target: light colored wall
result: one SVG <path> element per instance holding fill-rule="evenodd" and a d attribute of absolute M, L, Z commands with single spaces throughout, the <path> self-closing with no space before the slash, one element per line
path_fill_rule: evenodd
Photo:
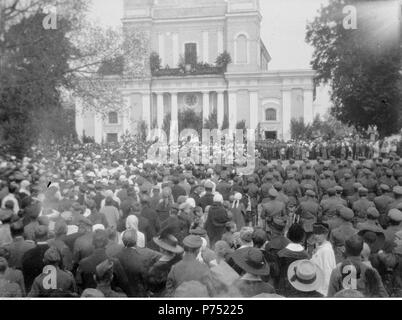
<path fill-rule="evenodd" d="M 246 126 L 249 126 L 250 122 L 250 96 L 248 90 L 239 90 L 237 96 L 237 123 L 243 120 L 247 121 L 246 122 Z"/>
<path fill-rule="evenodd" d="M 292 89 L 291 94 L 291 118 L 294 118 L 298 119 L 304 117 L 304 106 L 303 89 L 299 89 L 295 88 L 297 89 Z"/>

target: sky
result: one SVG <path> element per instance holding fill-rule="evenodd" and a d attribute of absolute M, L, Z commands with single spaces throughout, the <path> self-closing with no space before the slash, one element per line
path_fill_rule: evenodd
<path fill-rule="evenodd" d="M 322 4 L 326 4 L 328 0 L 260 0 L 261 13 L 263 17 L 261 27 L 261 36 L 272 58 L 269 66 L 270 70 L 287 69 L 303 69 L 310 68 L 310 62 L 313 49 L 304 41 L 305 37 L 307 21 L 311 21 L 317 15 L 317 11 Z M 91 18 L 98 21 L 104 25 L 117 26 L 121 24 L 121 20 L 123 13 L 123 0 L 92 0 L 91 11 Z"/>

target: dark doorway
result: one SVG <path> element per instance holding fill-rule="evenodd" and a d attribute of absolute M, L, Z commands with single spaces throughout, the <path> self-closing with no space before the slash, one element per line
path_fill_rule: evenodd
<path fill-rule="evenodd" d="M 265 131 L 265 139 L 268 140 L 276 140 L 277 138 L 277 132 L 275 131 Z"/>
<path fill-rule="evenodd" d="M 116 133 L 108 133 L 107 136 L 107 143 L 117 143 L 118 141 L 118 134 Z"/>
<path fill-rule="evenodd" d="M 186 44 L 185 45 L 185 64 L 189 64 L 193 66 L 195 66 L 197 63 L 197 47 L 196 43 L 188 43 Z"/>

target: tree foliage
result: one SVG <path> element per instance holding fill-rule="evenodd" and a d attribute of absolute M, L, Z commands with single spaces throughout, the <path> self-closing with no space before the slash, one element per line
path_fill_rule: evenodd
<path fill-rule="evenodd" d="M 381 136 L 389 135 L 397 131 L 400 127 L 399 115 L 401 108 L 400 91 L 398 87 L 400 79 L 401 58 L 398 43 L 392 43 L 387 37 L 387 32 L 381 34 L 379 25 L 374 26 L 368 13 L 376 9 L 380 10 L 388 1 L 377 1 L 370 6 L 370 1 L 357 2 L 349 0 L 342 1 L 336 0 L 330 0 L 328 5 L 321 8 L 319 15 L 307 27 L 306 41 L 314 47 L 313 58 L 311 62 L 313 69 L 317 71 L 316 83 L 330 83 L 332 91 L 331 98 L 334 106 L 331 112 L 337 119 L 347 124 L 355 126 L 359 130 L 365 130 L 371 125 L 376 125 Z M 345 29 L 343 23 L 346 15 L 342 13 L 343 8 L 349 4 L 356 6 L 358 15 L 358 29 Z"/>

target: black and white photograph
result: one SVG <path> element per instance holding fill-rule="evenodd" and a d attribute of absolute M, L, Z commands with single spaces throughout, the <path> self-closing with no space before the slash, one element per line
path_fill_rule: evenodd
<path fill-rule="evenodd" d="M 187 318 L 216 315 L 248 316 L 247 301 L 286 300 L 396 300 L 402 296 L 402 0 L 0 0 L 0 300 L 153 300 L 160 304 L 148 315 Z M 178 302 L 189 299 L 209 301 L 201 307 Z"/>

